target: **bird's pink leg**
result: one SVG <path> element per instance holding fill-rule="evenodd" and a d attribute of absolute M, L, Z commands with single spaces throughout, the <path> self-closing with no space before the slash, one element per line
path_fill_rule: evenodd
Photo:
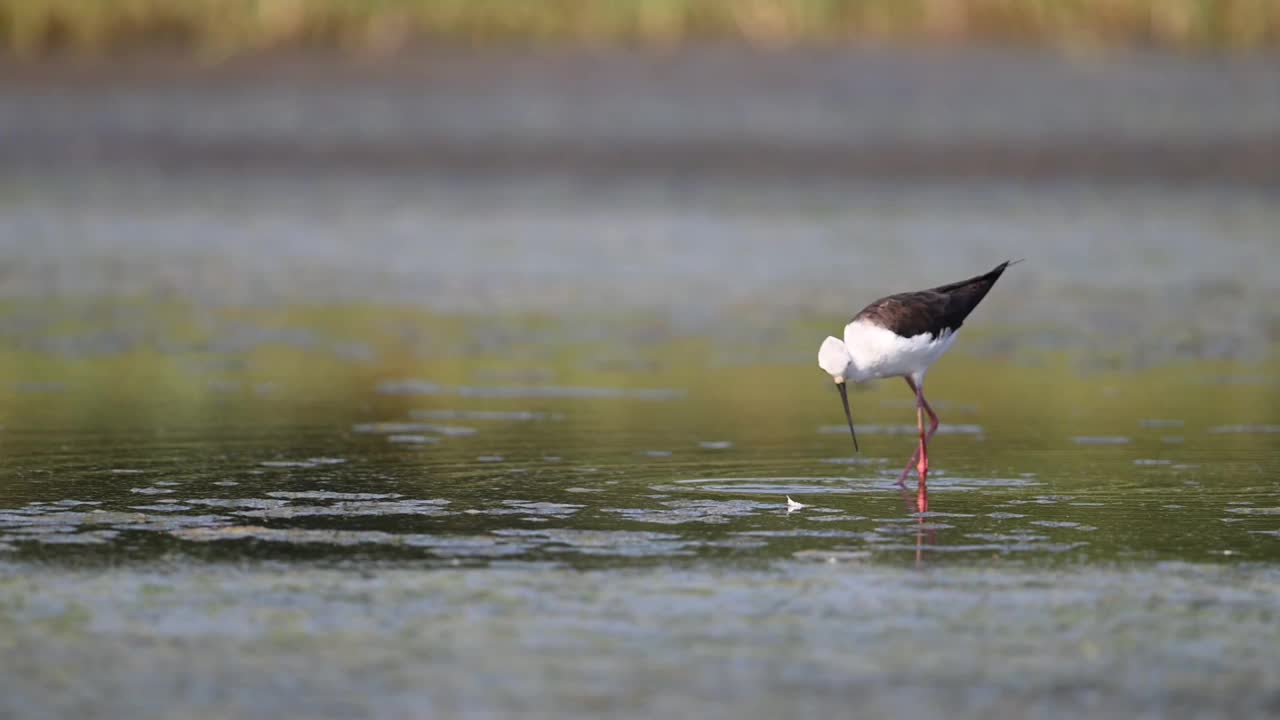
<path fill-rule="evenodd" d="M 917 399 L 917 409 L 922 402 L 924 408 L 930 418 L 930 427 L 925 439 L 930 440 L 939 427 L 939 420 L 936 414 L 923 396 L 910 376 L 903 376 Z M 920 456 L 920 446 L 918 445 L 915 452 L 900 476 L 898 482 L 899 486 L 905 486 L 906 479 L 915 467 Z"/>
<path fill-rule="evenodd" d="M 927 440 L 924 424 L 924 411 L 925 403 L 922 388 L 917 387 L 917 417 L 919 436 L 919 461 L 917 465 L 918 477 L 917 509 L 922 513 L 926 512 L 928 507 L 926 477 L 928 469 Z"/>

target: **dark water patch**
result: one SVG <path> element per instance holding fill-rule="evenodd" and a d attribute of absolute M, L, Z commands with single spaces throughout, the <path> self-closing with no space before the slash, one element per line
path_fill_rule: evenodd
<path fill-rule="evenodd" d="M 793 553 L 792 557 L 800 561 L 813 561 L 831 564 L 857 562 L 868 560 L 872 555 L 871 551 L 861 550 L 836 550 L 801 550 Z"/>
<path fill-rule="evenodd" d="M 682 398 L 686 394 L 683 390 L 659 388 L 626 389 L 620 388 L 561 386 L 461 386 L 455 389 L 457 394 L 464 397 L 499 398 L 621 398 L 647 400 L 672 400 Z"/>
<path fill-rule="evenodd" d="M 995 477 L 989 478 L 950 476 L 940 472 L 935 475 L 931 473 L 928 478 L 928 486 L 929 490 L 956 491 L 970 489 L 1023 488 L 1042 486 L 1046 484 L 1033 478 L 1017 477 Z M 915 482 L 909 476 L 908 482 Z"/>
<path fill-rule="evenodd" d="M 299 495 L 291 493 L 268 499 L 264 498 L 185 498 L 181 502 L 191 505 L 237 509 L 267 509 L 281 507 L 287 504 Z M 314 497 L 312 494 L 304 497 Z"/>
<path fill-rule="evenodd" d="M 195 528 L 176 530 L 172 534 L 181 540 L 201 543 L 243 541 L 248 540 L 281 544 L 289 546 L 310 545 L 341 547 L 357 547 L 364 546 L 425 549 L 438 556 L 454 558 L 461 557 L 502 557 L 520 554 L 529 550 L 528 544 L 506 543 L 493 538 L 438 537 L 421 534 L 394 534 L 376 531 L 305 529 L 274 529 L 256 526 L 228 526 L 220 528 Z"/>
<path fill-rule="evenodd" d="M 273 491 L 266 493 L 270 497 L 279 499 L 290 500 L 304 499 L 309 500 L 354 500 L 358 501 L 375 500 L 388 500 L 400 498 L 401 494 L 393 493 L 358 493 L 321 490 L 313 491 Z"/>
<path fill-rule="evenodd" d="M 905 424 L 897 425 L 869 424 L 859 424 L 855 427 L 858 433 L 870 435 L 916 435 L 920 432 L 917 426 Z M 938 426 L 936 434 L 941 435 L 964 435 L 981 436 L 984 432 L 982 426 L 974 424 L 951 424 L 943 423 Z M 821 434 L 849 434 L 848 425 L 824 425 L 818 428 Z"/>
<path fill-rule="evenodd" d="M 1037 496 L 1032 498 L 1020 499 L 1013 499 L 1005 501 L 1002 505 L 1015 506 L 1040 505 L 1056 505 L 1065 501 L 1069 501 L 1073 499 L 1054 496 Z"/>
<path fill-rule="evenodd" d="M 664 388 L 622 388 L 589 386 L 533 385 L 444 386 L 422 381 L 396 381 L 380 383 L 377 388 L 378 392 L 387 395 L 449 395 L 474 398 L 577 399 L 613 399 L 670 400 L 682 398 L 686 394 L 683 390 Z"/>
<path fill-rule="evenodd" d="M 587 555 L 614 555 L 624 557 L 658 557 L 690 554 L 695 543 L 678 535 L 645 531 L 619 530 L 614 531 L 550 528 L 546 529 L 506 529 L 495 531 L 499 536 L 532 539 L 546 543 L 545 549 L 550 552 L 563 552 Z"/>
<path fill-rule="evenodd" d="M 1016 541 L 1007 543 L 951 544 L 933 544 L 913 545 L 885 543 L 870 546 L 877 552 L 896 551 L 922 551 L 930 553 L 953 553 L 957 554 L 980 553 L 994 553 L 998 554 L 1017 553 L 1032 553 L 1059 554 L 1068 553 L 1085 547 L 1089 544 L 1083 541 L 1068 543 L 1033 542 Z"/>
<path fill-rule="evenodd" d="M 352 432 L 363 434 L 404 435 L 423 433 L 433 433 L 446 436 L 464 436 L 476 434 L 477 430 L 473 428 L 461 426 L 442 425 L 433 423 L 393 421 L 383 421 L 385 422 L 359 423 L 352 426 Z"/>
<path fill-rule="evenodd" d="M 335 517 L 340 518 L 401 516 L 437 517 L 451 513 L 444 506 L 448 505 L 448 501 L 440 500 L 399 500 L 397 501 L 346 501 L 336 502 L 330 505 L 295 505 L 291 504 L 252 510 L 236 510 L 235 515 L 248 518 L 278 520 L 308 517 Z"/>
<path fill-rule="evenodd" d="M 882 492 L 892 486 L 881 479 L 834 477 L 739 477 L 735 478 L 700 478 L 675 480 L 673 484 L 650 486 L 655 491 L 685 491 L 740 494 L 746 495 L 759 494 L 779 495 L 838 494 Z"/>
<path fill-rule="evenodd" d="M 734 534 L 745 537 L 780 538 L 823 538 L 856 539 L 864 537 L 864 533 L 852 531 L 834 529 L 824 530 L 801 528 L 781 530 L 762 530 L 742 531 Z"/>
<path fill-rule="evenodd" d="M 195 542 L 209 542 L 253 540 L 294 544 L 319 544 L 341 546 L 365 544 L 396 544 L 404 541 L 400 536 L 380 531 L 351 531 L 308 529 L 277 529 L 258 526 L 230 525 L 218 527 L 198 527 L 174 529 L 171 534 L 180 539 Z"/>
<path fill-rule="evenodd" d="M 40 535 L 53 535 L 74 533 L 80 528 L 75 525 L 47 524 L 11 527 L 7 529 L 11 537 L 18 538 Z"/>
<path fill-rule="evenodd" d="M 586 506 L 580 504 L 576 504 L 519 500 L 504 500 L 501 505 L 532 515 L 543 515 L 551 517 L 570 517 Z"/>
<path fill-rule="evenodd" d="M 376 387 L 377 392 L 386 395 L 433 395 L 441 393 L 442 387 L 434 382 L 414 379 L 380 382 Z"/>
<path fill-rule="evenodd" d="M 769 510 L 775 510 L 778 506 L 774 504 L 748 500 L 717 501 L 713 500 L 671 500 L 662 502 L 658 508 L 602 508 L 602 512 L 611 513 L 630 521 L 671 525 L 691 523 L 716 524 L 728 524 L 735 518 L 750 516 Z"/>
<path fill-rule="evenodd" d="M 842 465 L 873 465 L 886 464 L 890 462 L 890 458 L 876 457 L 835 457 L 831 458 L 824 458 L 818 461 L 823 464 Z"/>
<path fill-rule="evenodd" d="M 930 404 L 937 412 L 971 414 L 979 413 L 979 406 L 971 404 L 950 402 L 945 400 L 930 400 Z M 916 408 L 916 403 L 914 399 L 885 398 L 880 400 L 880 406 L 887 408 L 905 409 L 914 412 Z"/>
<path fill-rule="evenodd" d="M 186 528 L 209 528 L 235 524 L 235 520 L 229 517 L 217 515 L 173 515 L 153 516 L 149 515 L 138 521 L 113 525 L 114 529 L 153 532 L 166 532 Z"/>
<path fill-rule="evenodd" d="M 934 523 L 919 521 L 911 523 L 893 523 L 877 526 L 872 531 L 872 535 L 862 535 L 862 537 L 873 538 L 873 543 L 881 540 L 881 536 L 915 535 L 927 531 L 952 528 L 956 526 L 945 523 Z"/>
<path fill-rule="evenodd" d="M 986 541 L 992 543 L 1009 543 L 1023 545 L 1049 540 L 1048 536 L 1029 531 L 1015 531 L 1013 532 L 983 533 L 967 533 L 963 536 L 970 539 Z"/>
<path fill-rule="evenodd" d="M 1208 428 L 1208 432 L 1212 434 L 1263 434 L 1280 433 L 1280 424 L 1231 424 L 1227 425 L 1219 425 Z"/>
<path fill-rule="evenodd" d="M 815 515 L 806 515 L 805 519 L 810 522 L 854 522 L 868 519 L 864 516 L 845 514 L 819 514 Z"/>
<path fill-rule="evenodd" d="M 462 512 L 467 515 L 504 516 L 511 516 L 525 518 L 566 518 L 574 515 L 585 506 L 578 504 L 532 501 L 527 500 L 503 500 L 496 506 L 477 508 L 468 508 Z"/>
<path fill-rule="evenodd" d="M 0 512 L 0 528 L 9 528 L 41 526 L 77 527 L 87 525 L 100 525 L 134 521 L 146 517 L 140 513 L 136 513 L 96 510 L 88 512 L 38 512 L 24 512 L 10 511 Z"/>
<path fill-rule="evenodd" d="M 452 559 L 484 559 L 528 556 L 541 543 L 486 536 L 464 536 L 452 535 L 442 536 L 419 534 L 403 536 L 403 545 L 407 547 L 428 549 L 434 556 Z"/>
<path fill-rule="evenodd" d="M 1250 374 L 1229 374 L 1227 375 L 1205 375 L 1198 379 L 1199 383 L 1210 385 L 1233 386 L 1249 386 L 1260 385 L 1264 386 L 1274 384 L 1274 379 L 1268 375 Z"/>
<path fill-rule="evenodd" d="M 460 420 L 483 421 L 525 422 L 551 420 L 563 420 L 565 416 L 559 413 L 551 413 L 531 411 L 460 410 L 453 409 L 434 409 L 430 410 L 411 410 L 409 414 L 411 418 L 422 420 Z"/>
<path fill-rule="evenodd" d="M 114 530 L 88 530 L 86 531 L 40 534 L 26 538 L 15 536 L 10 536 L 10 541 L 19 541 L 26 540 L 33 543 L 49 545 L 105 545 L 119 537 L 120 533 Z"/>
<path fill-rule="evenodd" d="M 393 434 L 386 437 L 387 442 L 393 444 L 420 445 L 438 443 L 440 438 L 417 434 Z"/>
<path fill-rule="evenodd" d="M 345 458 L 325 457 L 312 457 L 301 460 L 281 460 L 261 461 L 259 465 L 270 468 L 298 468 L 307 469 L 337 465 L 347 462 Z"/>

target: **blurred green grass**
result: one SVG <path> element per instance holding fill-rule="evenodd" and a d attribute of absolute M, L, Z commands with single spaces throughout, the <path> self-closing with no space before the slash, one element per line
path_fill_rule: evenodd
<path fill-rule="evenodd" d="M 0 0 L 0 40 L 6 53 L 30 58 L 54 54 L 106 54 L 149 49 L 174 49 L 212 56 L 292 48 L 313 48 L 359 53 L 381 53 L 431 42 L 470 45 L 510 44 L 673 45 L 688 41 L 741 41 L 770 48 L 812 43 L 913 44 L 1013 43 L 1075 48 L 1153 46 L 1186 49 L 1252 49 L 1280 46 L 1280 0 Z"/>

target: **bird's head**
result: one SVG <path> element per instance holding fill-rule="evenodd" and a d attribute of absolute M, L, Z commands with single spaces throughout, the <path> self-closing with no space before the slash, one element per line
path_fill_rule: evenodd
<path fill-rule="evenodd" d="M 859 450 L 847 396 L 846 379 L 852 365 L 852 358 L 844 342 L 834 337 L 829 336 L 825 339 L 820 348 L 818 359 L 818 365 L 832 377 L 839 391 L 843 407 L 849 426 L 854 445 L 855 451 Z"/>

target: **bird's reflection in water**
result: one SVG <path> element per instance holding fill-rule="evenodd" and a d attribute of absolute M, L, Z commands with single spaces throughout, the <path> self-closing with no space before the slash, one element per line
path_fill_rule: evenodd
<path fill-rule="evenodd" d="M 917 567 L 922 566 L 923 562 L 923 552 L 925 545 L 931 546 L 936 544 L 937 529 L 928 522 L 927 513 L 927 495 L 915 495 L 904 485 L 899 485 L 899 491 L 907 513 L 917 517 L 917 527 L 915 535 L 915 563 Z"/>

